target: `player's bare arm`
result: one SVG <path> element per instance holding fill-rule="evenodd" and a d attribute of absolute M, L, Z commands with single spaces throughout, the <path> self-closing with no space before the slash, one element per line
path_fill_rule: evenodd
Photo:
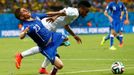
<path fill-rule="evenodd" d="M 78 44 L 82 43 L 81 39 L 76 35 L 74 33 L 71 29 L 69 25 L 65 25 L 64 28 L 74 37 Z"/>
<path fill-rule="evenodd" d="M 124 24 L 127 24 L 125 25 L 129 24 L 128 13 L 126 13 L 126 21 L 125 19 Z"/>
<path fill-rule="evenodd" d="M 58 11 L 54 12 L 48 12 L 47 15 L 52 16 L 58 15 L 61 16 L 66 16 L 65 11 Z"/>
<path fill-rule="evenodd" d="M 19 39 L 24 39 L 28 31 L 29 31 L 29 27 L 28 27 L 23 31 L 21 32 L 19 37 L 21 38 Z"/>
<path fill-rule="evenodd" d="M 120 18 L 122 20 L 124 14 L 124 10 L 123 12 L 122 10 Z"/>
<path fill-rule="evenodd" d="M 50 17 L 47 19 L 45 20 L 48 22 L 54 22 L 59 16 L 60 18 L 60 15 L 56 15 L 51 17 Z"/>
<path fill-rule="evenodd" d="M 55 12 L 48 12 L 47 15 L 50 16 L 46 21 L 49 22 L 54 22 L 58 17 L 62 16 L 66 16 L 66 15 L 65 11 L 59 11 Z"/>
<path fill-rule="evenodd" d="M 108 14 L 106 10 L 104 13 L 104 14 L 107 18 L 108 16 L 109 21 L 112 22 L 113 20 L 113 18 L 109 15 Z"/>

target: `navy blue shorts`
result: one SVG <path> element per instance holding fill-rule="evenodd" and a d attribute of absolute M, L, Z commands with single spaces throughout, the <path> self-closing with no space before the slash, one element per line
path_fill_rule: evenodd
<path fill-rule="evenodd" d="M 123 22 L 121 21 L 113 21 L 110 27 L 110 29 L 116 30 L 114 31 L 117 33 L 124 31 L 123 30 Z"/>
<path fill-rule="evenodd" d="M 57 49 L 63 41 L 64 40 L 64 36 L 62 34 L 58 33 L 54 34 L 53 33 L 52 41 L 53 42 L 51 42 L 46 46 L 44 48 L 40 48 L 41 53 L 47 57 L 50 61 L 53 65 L 54 64 L 56 53 L 57 55 Z"/>

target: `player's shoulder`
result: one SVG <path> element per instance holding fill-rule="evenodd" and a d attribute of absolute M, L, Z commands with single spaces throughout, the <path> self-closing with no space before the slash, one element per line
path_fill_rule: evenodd
<path fill-rule="evenodd" d="M 65 10 L 72 11 L 78 11 L 78 9 L 74 7 L 66 7 Z"/>
<path fill-rule="evenodd" d="M 123 5 L 123 2 L 119 1 L 118 3 L 121 5 Z"/>
<path fill-rule="evenodd" d="M 110 7 L 114 5 L 114 2 L 112 1 L 108 3 L 108 7 Z"/>
<path fill-rule="evenodd" d="M 71 16 L 78 16 L 79 14 L 78 9 L 73 7 L 67 7 L 65 11 L 66 13 L 66 15 Z"/>

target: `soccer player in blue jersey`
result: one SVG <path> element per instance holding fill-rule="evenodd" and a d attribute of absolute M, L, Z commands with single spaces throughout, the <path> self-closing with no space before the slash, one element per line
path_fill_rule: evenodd
<path fill-rule="evenodd" d="M 56 19 L 54 23 L 43 22 L 43 24 L 46 24 L 45 27 L 50 30 L 54 29 L 55 30 L 57 29 L 55 28 L 59 25 L 65 26 L 63 25 L 69 26 L 65 24 L 67 24 L 71 23 L 69 22 L 74 20 L 72 19 L 76 19 L 78 16 L 82 16 L 83 17 L 87 15 L 89 9 L 87 8 L 91 6 L 90 3 L 89 3 L 86 1 L 81 1 L 78 5 L 78 10 L 77 8 L 67 7 L 69 8 L 64 8 L 61 13 L 61 11 L 59 12 L 52 12 L 54 13 L 50 15 L 55 15 L 55 13 L 58 14 L 62 13 L 62 16 L 60 17 L 57 18 L 59 19 Z M 38 47 L 34 47 L 21 53 L 22 56 L 24 57 L 29 56 L 33 54 L 35 54 L 39 52 L 39 48 Z M 40 74 L 47 74 L 48 73 L 46 69 L 45 69 L 48 64 L 49 64 L 49 63 L 48 59 L 47 62 L 43 62 L 42 67 L 39 71 Z M 78 43 L 81 43 L 81 39 L 76 35 L 75 36 L 74 32 L 70 31 L 69 28 L 66 27 L 66 28 L 68 31 L 75 39 Z M 70 21 L 66 21 L 69 19 Z"/>
<path fill-rule="evenodd" d="M 126 20 L 126 14 L 124 12 L 124 16 L 123 16 L 121 24 L 122 26 L 125 25 L 129 24 L 129 21 Z M 110 32 L 109 33 L 108 35 L 103 37 L 101 43 L 101 45 L 104 45 L 105 42 L 110 39 Z M 119 42 L 120 40 L 118 34 L 116 37 Z M 123 43 L 121 43 L 120 42 L 119 47 L 122 47 L 123 45 Z M 109 30 L 110 31 L 110 27 Z"/>
<path fill-rule="evenodd" d="M 50 75 L 56 75 L 55 71 L 58 69 L 61 69 L 63 67 L 63 63 L 62 62 L 56 55 L 58 46 L 63 42 L 65 41 L 65 37 L 60 33 L 52 32 L 46 29 L 43 25 L 40 19 L 44 17 L 48 17 L 47 16 L 46 14 L 43 15 L 31 14 L 27 9 L 23 8 L 18 8 L 17 10 L 16 8 L 15 14 L 16 18 L 17 18 L 22 21 L 23 21 L 22 33 L 21 31 L 20 35 L 20 39 L 24 39 L 27 34 L 37 45 L 40 51 L 40 53 L 47 57 L 48 60 L 49 58 L 49 60 L 55 67 L 51 73 Z M 20 67 L 23 54 L 25 55 L 26 53 L 24 52 L 20 54 L 17 54 L 16 57 L 16 66 L 19 70 Z M 55 15 L 53 19 L 58 17 L 58 15 Z"/>
<path fill-rule="evenodd" d="M 126 20 L 124 21 L 129 22 L 128 17 L 128 13 L 126 8 L 124 4 L 118 0 L 114 0 L 113 2 L 110 2 L 106 8 L 105 12 L 104 13 L 105 16 L 108 17 L 109 21 L 111 22 L 110 29 L 110 50 L 116 50 L 116 48 L 114 46 L 114 37 L 117 37 L 118 38 L 120 42 L 120 46 L 124 45 L 123 44 L 123 36 L 122 32 L 123 30 L 123 26 L 122 21 L 124 13 L 127 15 L 125 15 L 126 19 Z M 111 14 L 109 15 L 108 13 L 110 10 Z M 104 41 L 104 39 L 102 42 L 103 45 Z M 109 36 L 108 37 L 109 39 Z"/>

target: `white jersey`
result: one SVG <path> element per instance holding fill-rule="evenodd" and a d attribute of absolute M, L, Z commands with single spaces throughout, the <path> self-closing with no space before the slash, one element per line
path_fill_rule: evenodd
<path fill-rule="evenodd" d="M 78 19 L 79 13 L 77 8 L 69 7 L 68 8 L 64 8 L 64 9 L 60 11 L 65 11 L 66 15 L 67 16 L 61 16 L 56 19 L 53 23 L 50 23 L 46 22 L 46 19 L 48 18 L 45 18 L 41 20 L 43 24 L 48 30 L 53 31 L 57 31 L 55 30 L 59 27 L 64 27 L 64 26 L 69 24 L 75 20 L 77 17 Z"/>

